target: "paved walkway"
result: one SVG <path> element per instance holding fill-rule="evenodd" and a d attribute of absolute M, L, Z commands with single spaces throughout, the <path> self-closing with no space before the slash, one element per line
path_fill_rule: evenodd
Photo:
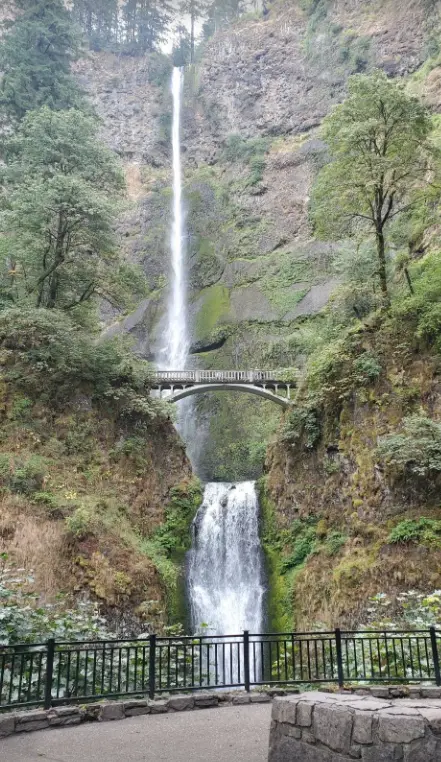
<path fill-rule="evenodd" d="M 90 724 L 69 728 L 20 734 L 0 741 L 0 759 L 6 762 L 267 762 L 271 704 L 226 707 L 219 709 L 204 710 L 133 718 L 122 721 Z"/>

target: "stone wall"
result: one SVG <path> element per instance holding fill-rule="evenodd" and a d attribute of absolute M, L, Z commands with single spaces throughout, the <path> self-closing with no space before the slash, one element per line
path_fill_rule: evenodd
<path fill-rule="evenodd" d="M 441 700 L 437 698 L 382 699 L 371 696 L 357 696 L 345 694 L 305 693 L 295 696 L 275 699 L 273 706 L 270 745 L 269 762 L 343 762 L 353 759 L 360 759 L 364 762 L 438 762 L 441 758 Z"/>
<path fill-rule="evenodd" d="M 61 706 L 52 708 L 48 710 L 38 709 L 0 714 L 0 740 L 15 733 L 27 732 L 78 725 L 88 722 L 97 722 L 114 721 L 142 715 L 153 715 L 236 705 L 263 703 L 269 703 L 273 695 L 283 693 L 275 689 L 275 691 L 246 693 L 239 691 L 231 692 L 201 692 L 193 694 L 177 695 L 153 701 L 145 699 L 132 699 L 119 702 L 95 703 L 79 706 Z"/>

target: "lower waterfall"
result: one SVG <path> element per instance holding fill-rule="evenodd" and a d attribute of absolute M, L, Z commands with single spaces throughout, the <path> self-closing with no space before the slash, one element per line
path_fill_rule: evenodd
<path fill-rule="evenodd" d="M 206 485 L 203 503 L 195 519 L 193 527 L 193 546 L 189 560 L 188 585 L 193 631 L 212 635 L 240 634 L 244 629 L 256 634 L 262 631 L 264 614 L 264 598 L 265 594 L 263 556 L 259 536 L 259 504 L 254 482 L 233 483 L 210 483 Z"/>

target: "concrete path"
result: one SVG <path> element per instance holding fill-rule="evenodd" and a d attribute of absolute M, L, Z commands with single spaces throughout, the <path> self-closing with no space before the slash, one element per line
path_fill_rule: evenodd
<path fill-rule="evenodd" d="M 0 741 L 0 760 L 7 762 L 267 762 L 271 705 L 262 704 L 227 707 L 216 709 L 137 717 L 122 721 L 90 724 L 69 728 L 20 734 Z"/>

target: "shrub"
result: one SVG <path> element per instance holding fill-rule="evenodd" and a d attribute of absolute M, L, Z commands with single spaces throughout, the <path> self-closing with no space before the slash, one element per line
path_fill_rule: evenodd
<path fill-rule="evenodd" d="M 304 447 L 309 450 L 314 448 L 319 442 L 322 433 L 320 415 L 318 410 L 314 407 L 299 407 L 294 408 L 288 415 L 285 421 L 282 433 L 282 439 L 287 442 L 296 445 L 303 441 Z"/>
<path fill-rule="evenodd" d="M 305 523 L 302 519 L 294 522 L 291 531 L 293 541 L 292 550 L 288 558 L 282 561 L 281 568 L 281 573 L 283 574 L 292 569 L 301 566 L 313 553 L 317 546 L 317 532 L 316 525 L 309 522 Z"/>
<path fill-rule="evenodd" d="M 376 357 L 369 352 L 365 352 L 354 361 L 353 366 L 353 370 L 354 380 L 361 385 L 368 385 L 377 381 L 382 371 L 382 367 Z"/>
<path fill-rule="evenodd" d="M 393 544 L 406 544 L 412 542 L 428 545 L 441 545 L 441 521 L 422 517 L 420 520 L 413 520 L 409 519 L 401 522 L 392 530 L 388 538 L 388 543 Z"/>
<path fill-rule="evenodd" d="M 348 537 L 345 535 L 337 531 L 334 531 L 327 537 L 325 545 L 327 554 L 331 556 L 337 555 L 341 548 L 346 544 Z"/>
<path fill-rule="evenodd" d="M 104 622 L 89 603 L 79 604 L 76 609 L 70 609 L 67 600 L 60 596 L 55 604 L 42 606 L 40 596 L 32 592 L 33 579 L 8 566 L 6 553 L 0 556 L 0 645 L 13 645 L 17 643 L 32 643 L 41 642 L 52 636 L 60 640 L 78 640 L 94 638 L 109 638 L 109 633 L 104 627 Z"/>
<path fill-rule="evenodd" d="M 66 526 L 70 534 L 72 534 L 77 539 L 82 539 L 93 531 L 95 522 L 94 517 L 88 509 L 83 506 L 78 507 L 72 515 L 66 518 Z"/>
<path fill-rule="evenodd" d="M 46 473 L 47 463 L 45 459 L 35 455 L 26 460 L 22 460 L 12 453 L 2 453 L 0 456 L 0 483 L 5 487 L 16 493 L 30 495 L 41 490 L 43 485 Z"/>
<path fill-rule="evenodd" d="M 116 339 L 97 341 L 95 337 L 80 328 L 62 311 L 39 309 L 12 309 L 0 312 L 0 360 L 3 378 L 31 398 L 60 405 L 70 402 L 76 393 L 86 393 L 97 402 L 101 402 L 121 416 L 134 418 L 139 423 L 164 414 L 165 406 L 149 396 L 147 373 L 149 369 L 148 364 L 136 358 L 124 340 Z"/>
<path fill-rule="evenodd" d="M 403 434 L 391 434 L 380 439 L 377 451 L 379 459 L 383 462 L 386 469 L 393 477 L 398 478 L 413 476 L 432 481 L 441 473 L 441 424 L 423 415 L 412 415 L 403 420 Z"/>

